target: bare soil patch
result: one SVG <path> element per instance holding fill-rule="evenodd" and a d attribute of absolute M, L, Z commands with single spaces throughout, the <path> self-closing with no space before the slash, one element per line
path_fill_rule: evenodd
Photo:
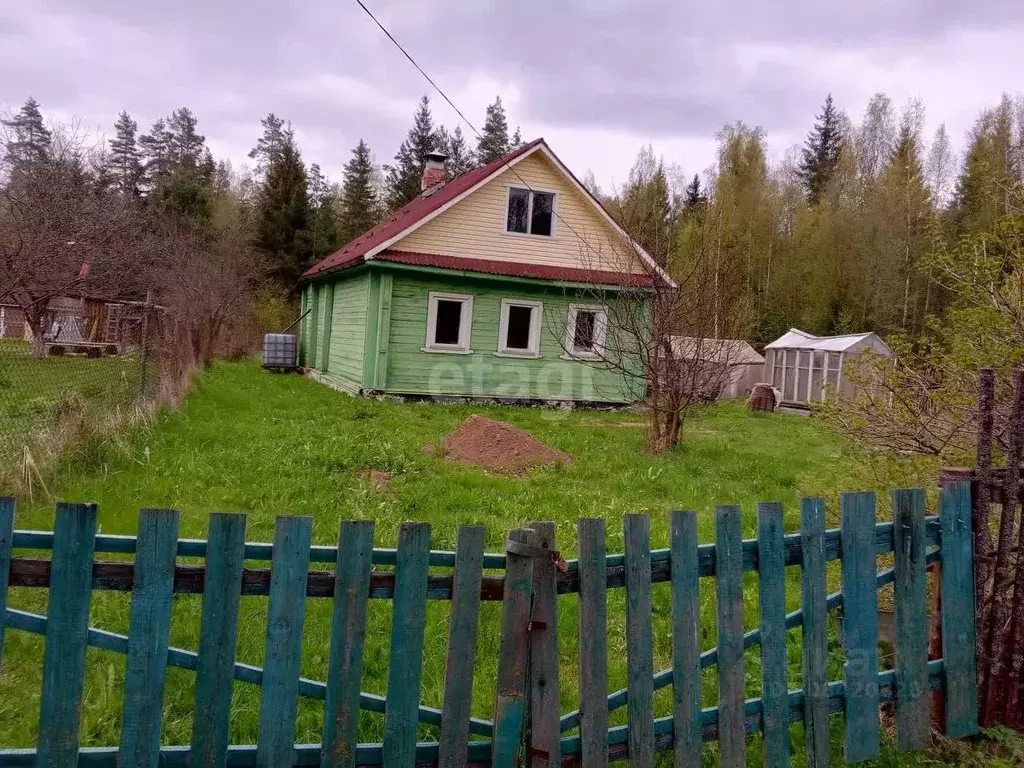
<path fill-rule="evenodd" d="M 438 446 L 427 446 L 426 452 L 500 474 L 511 475 L 524 475 L 530 468 L 557 465 L 568 465 L 574 463 L 571 456 L 544 443 L 526 432 L 506 423 L 474 413 L 460 427 L 445 437 Z"/>
<path fill-rule="evenodd" d="M 391 475 L 387 471 L 371 468 L 365 468 L 359 471 L 359 475 L 362 479 L 366 480 L 375 491 L 384 492 L 389 490 L 390 479 Z"/>

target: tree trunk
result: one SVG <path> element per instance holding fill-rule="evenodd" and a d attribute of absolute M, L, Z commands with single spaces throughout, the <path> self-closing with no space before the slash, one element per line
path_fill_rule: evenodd
<path fill-rule="evenodd" d="M 1024 409 L 1024 370 L 1016 369 L 1012 374 L 1013 398 L 1008 427 L 1009 439 L 1003 501 L 994 568 L 993 604 L 988 619 L 986 645 L 987 655 L 991 663 L 982 721 L 990 725 L 1004 722 L 1006 695 L 1009 679 L 1008 639 L 1014 573 L 1012 555 L 1017 502 L 1019 495 L 1019 472 L 1022 450 L 1021 420 Z"/>
<path fill-rule="evenodd" d="M 24 308 L 25 322 L 28 324 L 32 334 L 32 348 L 33 354 L 36 359 L 40 359 L 44 358 L 46 354 L 45 339 L 45 323 L 46 313 L 44 309 L 40 311 L 38 301 Z"/>
<path fill-rule="evenodd" d="M 681 441 L 681 433 L 682 421 L 680 413 L 678 409 L 674 409 L 672 413 L 672 423 L 668 444 L 668 448 L 673 448 L 679 445 Z"/>

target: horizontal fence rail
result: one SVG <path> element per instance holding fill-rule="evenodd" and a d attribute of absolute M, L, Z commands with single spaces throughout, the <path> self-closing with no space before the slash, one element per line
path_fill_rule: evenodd
<path fill-rule="evenodd" d="M 395 549 L 374 548 L 372 522 L 342 522 L 337 547 L 310 543 L 310 518 L 279 516 L 273 543 L 245 542 L 245 515 L 213 514 L 209 540 L 180 539 L 175 510 L 141 510 L 137 537 L 96 534 L 96 506 L 59 504 L 53 532 L 14 530 L 14 500 L 0 497 L 0 663 L 5 628 L 45 636 L 38 744 L 34 749 L 0 749 L 0 765 L 78 764 L 199 765 L 514 765 L 522 752 L 535 765 L 604 765 L 619 758 L 650 766 L 657 751 L 674 750 L 678 765 L 699 759 L 702 742 L 717 741 L 722 765 L 743 765 L 748 734 L 761 732 L 766 766 L 790 764 L 789 724 L 804 722 L 808 765 L 827 764 L 829 715 L 844 712 L 848 761 L 870 760 L 880 752 L 879 706 L 894 701 L 899 749 L 922 749 L 927 734 L 929 691 L 943 692 L 947 734 L 960 737 L 977 731 L 969 485 L 955 482 L 941 488 L 939 515 L 926 517 L 923 492 L 894 491 L 894 522 L 876 523 L 873 493 L 842 494 L 841 528 L 826 530 L 824 502 L 804 500 L 800 533 L 783 532 L 781 504 L 758 505 L 758 538 L 742 540 L 740 507 L 717 508 L 715 544 L 697 544 L 697 513 L 676 511 L 670 515 L 671 546 L 652 549 L 647 515 L 628 515 L 624 524 L 625 553 L 606 553 L 604 519 L 579 521 L 579 559 L 563 560 L 556 546 L 554 523 L 536 523 L 509 534 L 504 554 L 485 553 L 481 526 L 461 526 L 456 551 L 430 550 L 430 524 L 402 523 Z M 121 745 L 78 747 L 86 647 L 126 654 L 125 711 Z M 196 718 L 191 747 L 160 744 L 161 693 L 168 665 L 196 672 Z M 559 714 L 558 596 L 579 594 L 581 708 Z M 492 718 L 471 716 L 481 601 L 503 602 Z M 426 607 L 430 599 L 451 603 L 442 708 L 421 703 Z M 376 639 L 365 635 L 367 602 L 382 599 L 394 601 L 386 695 L 361 691 L 363 652 Z M 327 682 L 299 676 L 305 597 L 333 601 Z M 238 625 L 238 601 L 243 594 L 268 596 L 265 667 L 239 663 L 234 656 Z M 262 687 L 258 744 L 229 745 L 227 727 L 233 681 Z M 608 692 L 608 590 L 626 592 L 627 688 Z M 204 595 L 200 642 L 196 651 L 169 646 L 170 598 L 188 593 Z M 126 636 L 88 625 L 89 594 L 96 589 L 132 592 L 131 621 Z M 652 584 L 671 582 L 672 667 L 653 668 Z M 894 583 L 899 654 L 893 670 L 878 669 L 877 592 Z M 941 563 L 943 654 L 927 657 L 926 567 Z M 321 744 L 295 744 L 296 703 L 301 696 L 326 702 Z M 826 621 L 835 609 L 844 610 L 844 679 L 827 680 Z M 714 580 L 719 617 L 716 647 L 700 648 L 699 580 Z M 788 686 L 786 631 L 803 627 L 804 685 L 797 690 Z M 48 589 L 48 616 L 9 607 L 8 588 Z M 743 573 L 757 572 L 761 626 L 744 632 Z M 358 743 L 359 711 L 383 714 L 383 743 Z M 746 696 L 745 651 L 761 646 L 761 695 Z M 801 568 L 802 606 L 787 613 L 785 570 Z M 718 667 L 718 702 L 703 707 L 700 670 Z M 825 565 L 840 560 L 843 589 L 827 595 Z M 654 693 L 672 685 L 672 714 L 655 713 Z M 417 742 L 417 722 L 438 728 L 437 742 Z M 608 727 L 609 714 L 626 706 L 628 725 Z M 894 567 L 877 570 L 877 556 L 893 553 Z M 96 560 L 102 554 L 133 555 L 132 560 Z M 246 565 L 269 560 L 271 568 Z"/>

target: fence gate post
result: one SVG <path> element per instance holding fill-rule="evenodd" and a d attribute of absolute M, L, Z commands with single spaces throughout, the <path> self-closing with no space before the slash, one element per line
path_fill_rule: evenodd
<path fill-rule="evenodd" d="M 536 534 L 531 529 L 516 529 L 509 532 L 506 544 L 507 555 L 499 652 L 492 745 L 492 768 L 514 768 L 522 741 L 525 710 L 526 671 L 529 649 L 529 625 L 534 561 L 533 552 L 536 548 Z"/>
<path fill-rule="evenodd" d="M 526 709 L 528 758 L 525 763 L 530 766 L 556 768 L 560 765 L 559 680 L 556 562 L 560 562 L 555 543 L 556 525 L 552 522 L 536 522 L 528 524 L 535 532 L 538 546 L 543 550 L 534 560 L 532 606 L 529 625 L 530 633 L 527 696 L 529 704 Z"/>

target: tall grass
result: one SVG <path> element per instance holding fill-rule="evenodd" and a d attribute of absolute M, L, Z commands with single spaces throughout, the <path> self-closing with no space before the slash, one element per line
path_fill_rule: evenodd
<path fill-rule="evenodd" d="M 354 399 L 295 376 L 269 374 L 250 363 L 224 363 L 205 373 L 180 409 L 159 413 L 150 427 L 129 432 L 119 450 L 64 464 L 52 491 L 62 499 L 97 501 L 102 532 L 133 534 L 140 506 L 169 506 L 182 510 L 181 536 L 204 537 L 210 510 L 247 511 L 249 540 L 270 541 L 276 514 L 311 515 L 314 543 L 335 543 L 339 518 L 376 520 L 376 546 L 393 546 L 401 520 L 428 520 L 433 526 L 433 548 L 453 548 L 460 523 L 484 523 L 489 551 L 500 551 L 508 530 L 539 518 L 556 521 L 558 547 L 570 557 L 576 553 L 575 519 L 599 514 L 608 520 L 608 552 L 622 551 L 622 517 L 627 511 L 651 514 L 652 546 L 668 546 L 668 509 L 678 507 L 697 509 L 701 541 L 713 541 L 715 504 L 741 503 L 745 537 L 756 534 L 755 503 L 760 500 L 783 501 L 787 531 L 797 530 L 801 495 L 825 495 L 832 526 L 838 522 L 838 492 L 875 487 L 884 518 L 887 494 L 860 452 L 813 420 L 786 414 L 750 414 L 741 405 L 714 405 L 701 411 L 688 423 L 684 446 L 661 457 L 644 451 L 642 422 L 636 414 Z M 575 457 L 574 465 L 536 470 L 521 478 L 496 476 L 423 452 L 474 412 L 507 421 Z M 0 744 L 28 746 L 35 740 L 42 638 L 9 631 L 0 683 Z M 125 660 L 118 655 L 90 649 L 82 735 L 87 744 L 117 744 Z M 484 603 L 472 703 L 473 715 L 489 719 L 494 698 L 500 603 Z M 422 703 L 441 706 L 449 604 L 438 600 L 428 605 Z M 370 601 L 362 690 L 385 693 L 392 605 L 388 601 Z M 577 708 L 578 599 L 569 594 L 559 599 L 561 711 Z M 171 669 L 167 682 L 164 741 L 176 745 L 190 741 L 194 673 Z M 326 678 L 331 601 L 311 599 L 308 606 L 301 671 L 305 677 Z M 263 663 L 266 598 L 242 599 L 238 659 L 248 664 Z M 625 597 L 621 589 L 609 592 L 610 688 L 625 687 Z M 258 730 L 259 690 L 252 685 L 235 684 L 231 725 L 232 743 L 254 743 Z M 671 662 L 671 602 L 667 583 L 653 586 L 655 668 L 666 668 Z M 171 644 L 194 649 L 198 645 L 200 597 L 176 595 Z M 90 619 L 93 626 L 123 632 L 127 630 L 129 595 L 94 592 Z M 716 643 L 714 581 L 703 578 L 700 592 L 701 636 L 705 649 Z M 323 711 L 321 702 L 305 700 L 300 704 L 297 739 L 314 743 L 320 739 Z M 25 499 L 18 509 L 18 527 L 49 528 L 52 522 L 52 505 Z M 757 576 L 748 573 L 743 586 L 747 629 L 758 625 Z M 14 590 L 12 606 L 45 613 L 46 596 L 39 590 Z M 790 686 L 800 686 L 800 634 L 789 633 Z M 362 713 L 360 739 L 380 740 L 384 723 L 378 714 Z M 755 649 L 745 656 L 749 695 L 759 694 L 759 655 Z M 799 570 L 790 568 L 787 577 L 788 609 L 799 605 Z M 704 674 L 704 704 L 716 701 L 715 670 Z M 368 468 L 390 472 L 387 488 L 377 488 L 364 474 Z M 671 688 L 656 696 L 657 715 L 671 712 Z M 841 759 L 841 719 L 834 718 L 836 763 Z M 841 659 L 833 637 L 833 679 L 841 678 Z M 625 710 L 618 710 L 612 723 L 625 723 Z M 794 745 L 802 744 L 799 726 L 793 727 Z M 437 737 L 432 729 L 421 726 L 422 738 Z M 705 759 L 713 765 L 714 747 L 708 746 Z M 900 764 L 889 750 L 884 764 Z M 829 578 L 836 589 L 839 575 L 832 568 Z M 760 753 L 754 740 L 751 761 Z"/>

